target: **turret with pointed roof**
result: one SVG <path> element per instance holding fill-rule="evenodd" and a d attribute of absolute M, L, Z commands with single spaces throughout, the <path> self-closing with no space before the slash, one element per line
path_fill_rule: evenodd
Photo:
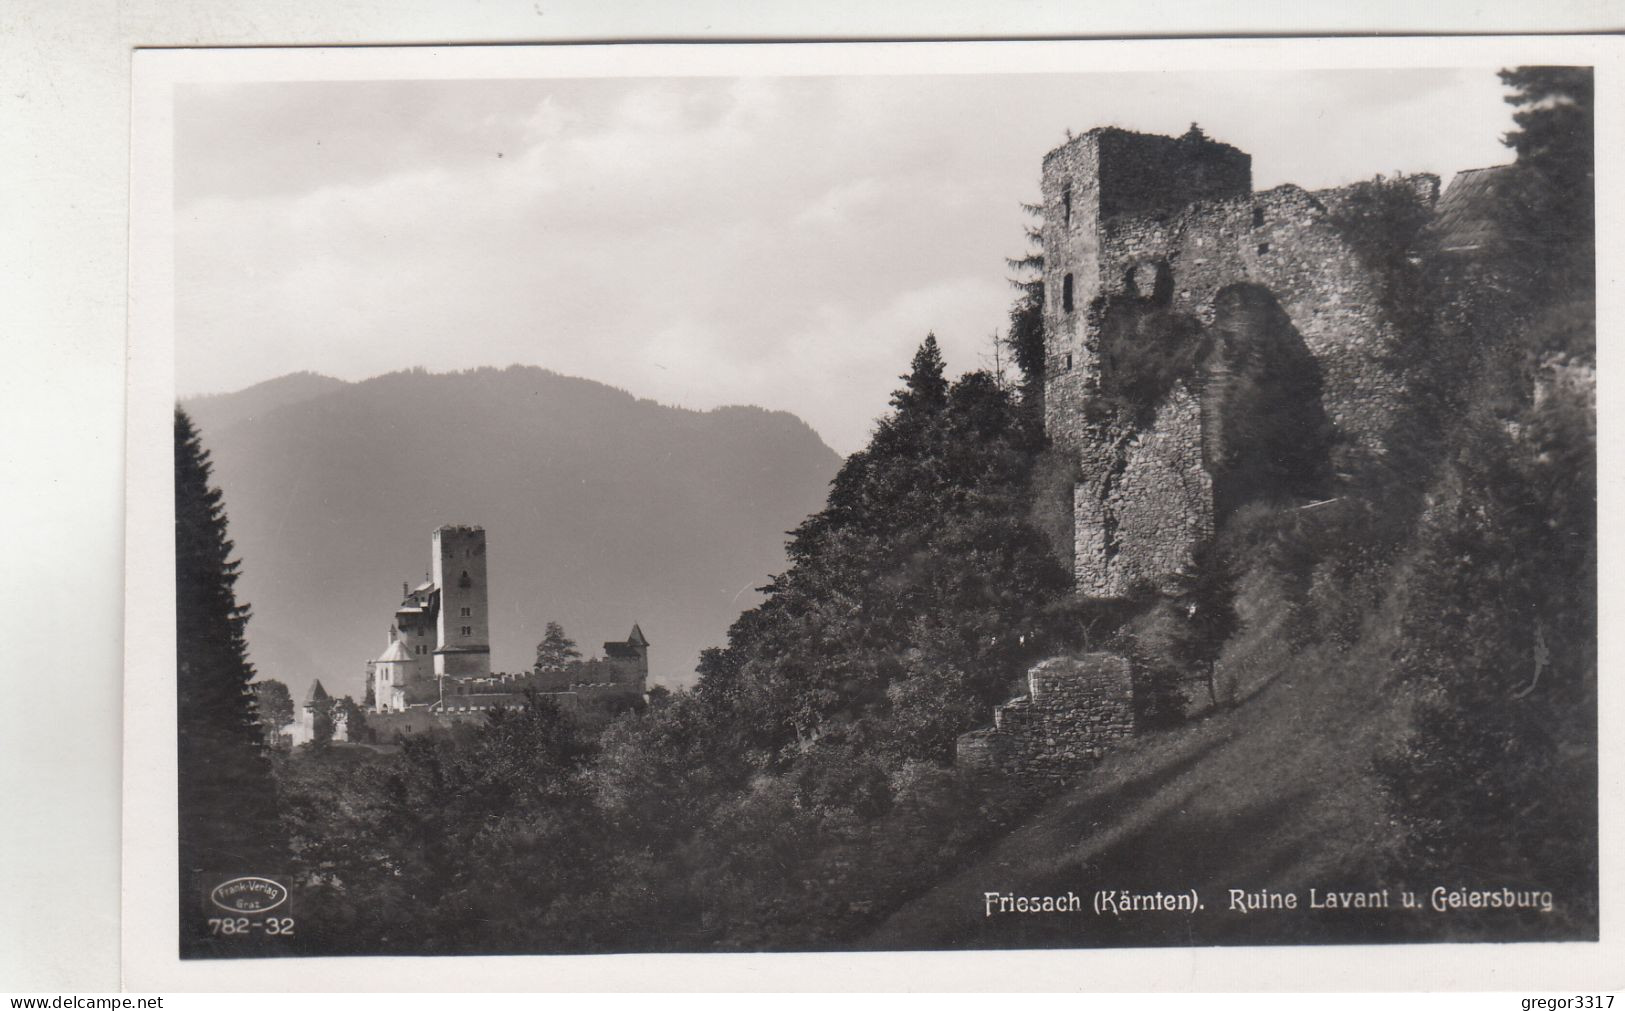
<path fill-rule="evenodd" d="M 649 642 L 635 622 L 629 635 L 625 641 L 606 641 L 603 646 L 606 659 L 624 672 L 628 682 L 635 682 L 640 693 L 645 689 L 648 671 L 648 656 Z"/>

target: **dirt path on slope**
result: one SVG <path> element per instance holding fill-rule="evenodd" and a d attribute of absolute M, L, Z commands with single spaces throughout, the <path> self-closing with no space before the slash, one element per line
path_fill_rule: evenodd
<path fill-rule="evenodd" d="M 1056 797 L 977 862 L 895 912 L 860 946 L 881 949 L 1013 948 L 1290 943 L 1414 939 L 1428 913 L 1390 909 L 1309 910 L 1309 890 L 1370 892 L 1387 887 L 1390 904 L 1399 905 L 1399 883 L 1379 879 L 1384 847 L 1394 836 L 1370 770 L 1371 754 L 1392 719 L 1393 704 L 1380 686 L 1332 671 L 1301 668 L 1284 670 L 1241 706 L 1177 730 L 1143 737 L 1105 759 L 1083 783 Z M 988 913 L 988 894 L 1079 897 L 1081 912 Z M 1194 889 L 1202 908 L 1195 911 L 1123 911 L 1122 893 L 1188 894 Z M 1297 895 L 1298 908 L 1243 913 L 1230 908 L 1230 889 Z M 1093 910 L 1097 892 L 1113 892 L 1119 912 Z"/>

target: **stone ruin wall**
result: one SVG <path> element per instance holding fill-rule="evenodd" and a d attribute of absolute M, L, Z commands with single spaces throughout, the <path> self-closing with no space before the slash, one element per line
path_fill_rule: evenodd
<path fill-rule="evenodd" d="M 1179 571 L 1191 558 L 1192 547 L 1213 536 L 1214 498 L 1213 480 L 1204 462 L 1202 413 L 1198 397 L 1182 382 L 1160 406 L 1151 426 L 1132 435 L 1125 449 L 1122 471 L 1110 489 L 1099 512 L 1115 520 L 1115 554 L 1102 568 L 1109 576 L 1103 588 L 1104 595 L 1121 595 L 1137 582 L 1155 583 L 1167 574 Z"/>
<path fill-rule="evenodd" d="M 1387 362 L 1401 335 L 1385 314 L 1381 285 L 1330 219 L 1354 187 L 1310 193 L 1291 185 L 1253 194 L 1248 156 L 1225 145 L 1197 145 L 1205 167 L 1191 175 L 1187 148 L 1172 139 L 1093 130 L 1047 155 L 1044 165 L 1046 374 L 1044 420 L 1050 440 L 1077 453 L 1082 475 L 1074 490 L 1074 569 L 1081 592 L 1117 596 L 1138 581 L 1158 582 L 1187 562 L 1194 547 L 1214 534 L 1213 462 L 1224 419 L 1204 416 L 1201 374 L 1175 384 L 1144 428 L 1090 414 L 1086 407 L 1100 394 L 1103 297 L 1128 292 L 1135 269 L 1153 264 L 1172 278 L 1168 307 L 1210 329 L 1215 323 L 1217 295 L 1232 284 L 1258 285 L 1273 296 L 1319 368 L 1325 414 L 1350 447 L 1380 455 L 1387 424 L 1404 391 Z M 1062 781 L 1082 772 L 1133 733 L 1133 662 L 1118 654 L 1096 653 L 1045 660 L 1028 673 L 1028 693 L 995 708 L 993 727 L 964 734 L 957 740 L 955 764 L 1028 781 Z M 1408 178 L 1420 202 L 1431 209 L 1438 196 L 1438 178 L 1424 175 Z M 1063 309 L 1060 274 L 1073 275 L 1072 310 Z M 1191 197 L 1175 207 L 1169 195 Z"/>
<path fill-rule="evenodd" d="M 1099 203 L 1099 147 L 1087 137 L 1052 151 L 1043 162 L 1043 247 L 1047 268 L 1043 287 L 1045 335 L 1045 427 L 1052 440 L 1081 446 L 1091 441 L 1082 406 L 1098 391 L 1098 339 L 1090 341 L 1092 328 L 1086 319 L 1091 301 L 1097 293 L 1093 281 L 1100 273 L 1100 247 L 1097 223 Z M 1075 277 L 1074 311 L 1068 313 L 1062 309 L 1063 292 L 1059 277 L 1068 271 Z M 1062 200 L 1065 190 L 1071 190 L 1070 212 Z"/>
<path fill-rule="evenodd" d="M 1113 129 L 1093 130 L 1048 153 L 1042 165 L 1043 248 L 1046 270 L 1044 289 L 1045 351 L 1045 421 L 1052 441 L 1080 446 L 1096 439 L 1099 434 L 1085 417 L 1085 405 L 1099 393 L 1099 321 L 1094 315 L 1099 297 L 1120 289 L 1128 267 L 1103 224 L 1133 218 L 1156 219 L 1178 214 L 1191 205 L 1251 192 L 1251 157 L 1237 148 L 1205 139 L 1196 142 Z M 1074 279 L 1073 310 L 1065 310 L 1061 278 L 1069 273 Z"/>
<path fill-rule="evenodd" d="M 993 728 L 964 733 L 956 743 L 956 766 L 998 774 L 1021 780 L 1065 780 L 1085 770 L 1105 755 L 1114 745 L 1133 734 L 1131 666 L 1129 660 L 1116 654 L 1094 653 L 1076 657 L 1059 657 L 1039 663 L 1028 672 L 1028 693 L 995 708 Z"/>
<path fill-rule="evenodd" d="M 1190 383 L 1180 383 L 1159 406 L 1153 422 L 1146 428 L 1103 429 L 1100 439 L 1083 447 L 1082 477 L 1073 494 L 1074 566 L 1078 589 L 1093 596 L 1122 596 L 1137 582 L 1153 583 L 1189 562 L 1193 546 L 1213 534 L 1214 498 L 1213 481 L 1205 463 L 1202 406 Z"/>
<path fill-rule="evenodd" d="M 1111 290 L 1124 290 L 1129 271 L 1141 263 L 1164 262 L 1173 276 L 1173 309 L 1194 316 L 1206 327 L 1214 322 L 1214 299 L 1222 288 L 1239 283 L 1258 284 L 1273 293 L 1323 371 L 1323 402 L 1329 418 L 1353 445 L 1378 453 L 1387 423 L 1404 390 L 1386 362 L 1400 337 L 1382 307 L 1382 287 L 1330 220 L 1331 211 L 1345 200 L 1349 187 L 1312 194 L 1289 184 L 1262 193 L 1194 204 L 1172 215 L 1122 217 L 1104 222 L 1101 261 L 1107 279 L 1116 278 Z M 1430 206 L 1437 195 L 1437 178 L 1421 175 L 1412 179 L 1420 199 Z"/>
<path fill-rule="evenodd" d="M 1103 217 L 1093 242 L 1071 234 L 1055 241 L 1076 279 L 1084 266 L 1099 270 L 1092 305 L 1078 303 L 1092 287 L 1076 280 L 1073 312 L 1064 312 L 1046 277 L 1047 318 L 1057 331 L 1046 340 L 1046 430 L 1055 442 L 1078 452 L 1083 476 L 1074 491 L 1074 575 L 1083 593 L 1106 596 L 1122 594 L 1137 580 L 1157 581 L 1180 568 L 1198 542 L 1213 533 L 1212 462 L 1201 454 L 1203 422 L 1191 407 L 1201 396 L 1199 375 L 1175 390 L 1146 431 L 1125 430 L 1121 424 L 1089 416 L 1085 406 L 1101 391 L 1101 297 L 1128 292 L 1131 273 L 1150 264 L 1165 269 L 1173 281 L 1169 308 L 1209 328 L 1214 323 L 1216 295 L 1228 286 L 1246 283 L 1264 287 L 1276 298 L 1321 371 L 1323 408 L 1348 449 L 1380 456 L 1386 428 L 1404 392 L 1399 378 L 1387 364 L 1400 336 L 1382 308 L 1382 287 L 1329 218 L 1350 188 L 1312 194 L 1290 184 L 1266 192 L 1196 202 L 1173 211 Z M 1411 180 L 1420 200 L 1430 205 L 1437 196 L 1437 178 L 1421 175 Z M 1074 180 L 1089 169 L 1080 154 L 1065 163 Z"/>

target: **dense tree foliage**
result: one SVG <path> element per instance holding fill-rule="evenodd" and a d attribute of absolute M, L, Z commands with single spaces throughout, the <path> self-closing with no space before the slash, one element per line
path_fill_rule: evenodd
<path fill-rule="evenodd" d="M 559 623 L 550 621 L 546 623 L 543 640 L 537 644 L 534 669 L 539 672 L 549 672 L 563 670 L 583 656 L 574 640 L 565 635 L 563 628 Z"/>
<path fill-rule="evenodd" d="M 1009 311 L 1005 342 L 1022 377 L 1022 402 L 1032 422 L 1037 425 L 1042 423 L 1045 368 L 1043 307 L 1044 298 L 1042 235 L 1042 205 L 1023 204 L 1023 209 L 1038 223 L 1027 226 L 1029 250 L 1021 256 L 1007 259 L 1008 266 L 1018 274 L 1008 280 L 1019 292 Z"/>
<path fill-rule="evenodd" d="M 1007 339 L 1026 380 L 1019 397 L 980 371 L 950 381 L 934 335 L 922 341 L 868 444 L 840 467 L 824 508 L 790 533 L 786 567 L 700 662 L 693 690 L 657 693 L 594 737 L 539 695 L 476 726 L 396 738 L 389 753 L 333 746 L 277 756 L 280 791 L 315 952 L 386 952 L 814 949 L 841 945 L 974 852 L 1030 804 L 1033 796 L 952 767 L 955 738 L 985 721 L 1034 661 L 1079 647 L 1133 652 L 1140 724 L 1178 727 L 1200 683 L 1211 707 L 1238 701 L 1222 679 L 1246 638 L 1270 635 L 1267 678 L 1350 675 L 1368 679 L 1393 732 L 1346 762 L 1400 839 L 1390 856 L 1403 880 L 1566 888 L 1572 904 L 1551 921 L 1585 925 L 1596 876 L 1595 322 L 1589 263 L 1589 75 L 1520 69 L 1506 74 L 1518 112 L 1516 192 L 1530 196 L 1504 223 L 1510 249 L 1544 248 L 1562 269 L 1537 273 L 1505 250 L 1436 270 L 1410 184 L 1380 179 L 1352 190 L 1333 216 L 1383 286 L 1387 311 L 1404 336 L 1393 363 L 1408 393 L 1382 451 L 1328 465 L 1327 419 L 1297 409 L 1320 400 L 1316 377 L 1287 367 L 1307 353 L 1275 300 L 1232 288 L 1213 326 L 1233 366 L 1231 396 L 1255 412 L 1231 444 L 1268 450 L 1244 481 L 1271 494 L 1236 497 L 1219 513 L 1217 535 L 1168 581 L 1112 600 L 1076 600 L 1066 567 L 1071 517 L 1035 530 L 1036 500 L 1070 493 L 1078 465 L 1046 449 L 1041 432 L 1042 286 L 1023 279 Z M 1195 329 L 1132 292 L 1108 314 L 1108 355 L 1119 416 L 1161 396 L 1199 360 Z M 560 626 L 549 623 L 537 669 L 586 666 Z"/>
<path fill-rule="evenodd" d="M 753 743 L 771 749 L 805 745 L 886 711 L 918 689 L 906 683 L 927 669 L 959 671 L 938 701 L 945 708 L 989 703 L 1008 690 L 1026 662 L 1058 644 L 1057 631 L 1044 622 L 1044 605 L 1067 592 L 1069 579 L 1025 521 L 1027 486 L 1038 443 L 1010 399 L 985 373 L 970 373 L 949 387 L 934 338 L 927 336 L 868 447 L 850 457 L 833 482 L 828 507 L 802 525 L 787 548 L 793 567 L 766 587 L 767 600 L 733 627 L 726 658 L 714 658 L 699 691 L 721 693 L 758 736 Z M 943 757 L 952 740 L 941 735 L 915 744 L 916 757 Z"/>
<path fill-rule="evenodd" d="M 367 742 L 372 736 L 366 721 L 366 710 L 348 694 L 333 701 L 331 705 L 332 718 L 335 728 L 341 721 L 344 725 L 346 739 L 355 742 Z"/>
<path fill-rule="evenodd" d="M 209 954 L 210 941 L 199 902 L 203 876 L 277 872 L 286 861 L 277 819 L 276 798 L 250 683 L 255 679 L 243 634 L 250 610 L 234 597 L 239 565 L 233 558 L 222 494 L 210 485 L 211 462 L 187 414 L 177 409 L 174 424 L 178 774 L 180 925 L 184 953 Z"/>
<path fill-rule="evenodd" d="M 1171 629 L 1170 652 L 1182 673 L 1199 672 L 1205 682 L 1210 705 L 1219 703 L 1215 679 L 1215 666 L 1224 646 L 1239 630 L 1241 622 L 1235 606 L 1236 590 L 1232 561 L 1223 557 L 1212 544 L 1198 546 L 1190 561 L 1176 574 L 1167 598 L 1175 620 Z"/>
<path fill-rule="evenodd" d="M 1517 184 L 1528 201 L 1513 201 L 1506 236 L 1518 262 L 1499 265 L 1515 281 L 1536 266 L 1542 280 L 1524 289 L 1510 313 L 1478 334 L 1492 367 L 1471 372 L 1459 401 L 1468 407 L 1445 441 L 1448 450 L 1430 492 L 1407 570 L 1407 606 L 1396 660 L 1415 703 L 1411 734 L 1381 764 L 1408 837 L 1407 861 L 1438 872 L 1506 879 L 1565 891 L 1574 922 L 1595 922 L 1596 851 L 1596 577 L 1595 307 L 1586 265 L 1592 260 L 1590 71 L 1523 67 L 1502 76 L 1513 88 L 1519 129 L 1506 139 L 1518 152 Z"/>
<path fill-rule="evenodd" d="M 298 752 L 280 761 L 287 822 L 298 859 L 302 928 L 312 951 L 419 951 L 504 950 L 525 944 L 570 946 L 570 911 L 551 904 L 578 891 L 580 868 L 595 863 L 593 816 L 580 773 L 585 751 L 572 723 L 546 700 L 532 695 L 521 709 L 494 711 L 486 724 L 467 733 L 410 737 L 384 762 L 366 750 L 339 748 Z"/>
<path fill-rule="evenodd" d="M 1507 204 L 1515 255 L 1542 283 L 1553 286 L 1590 287 L 1595 277 L 1594 112 L 1594 72 L 1590 67 L 1521 67 L 1501 72 L 1501 81 L 1511 90 L 1507 101 L 1518 109 L 1513 118 L 1518 128 L 1506 134 L 1505 143 L 1517 153 L 1518 199 Z"/>
<path fill-rule="evenodd" d="M 1030 662 L 1064 642 L 1053 605 L 1069 591 L 1069 578 L 1024 520 L 1030 473 L 1039 443 L 1014 397 L 983 372 L 949 382 L 935 337 L 925 338 L 867 449 L 851 456 L 834 481 L 827 506 L 793 533 L 787 570 L 770 581 L 763 604 L 741 615 L 724 647 L 706 651 L 697 687 L 615 721 L 596 741 L 578 741 L 570 721 L 539 698 L 472 731 L 399 740 L 400 754 L 383 763 L 342 748 L 299 751 L 281 764 L 292 832 L 310 902 L 329 926 L 319 944 L 343 950 L 573 950 L 814 946 L 866 922 L 999 824 L 1023 798 L 985 792 L 949 769 L 955 736 L 982 723 Z M 559 662 L 569 642 L 555 624 L 537 661 Z M 416 896 L 414 941 L 399 924 L 408 896 Z"/>
<path fill-rule="evenodd" d="M 283 728 L 293 720 L 294 706 L 289 689 L 282 681 L 274 679 L 263 679 L 252 682 L 251 689 L 255 697 L 256 712 L 266 744 L 274 745 Z"/>

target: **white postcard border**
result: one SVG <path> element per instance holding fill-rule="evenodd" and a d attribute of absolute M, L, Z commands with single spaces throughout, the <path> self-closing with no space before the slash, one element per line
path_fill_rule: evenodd
<path fill-rule="evenodd" d="M 1622 94 L 1620 38 L 1538 37 L 1090 42 L 735 44 L 323 49 L 149 50 L 135 53 L 132 116 L 130 327 L 128 380 L 122 970 L 126 988 L 137 990 L 493 990 L 601 989 L 1302 990 L 1475 990 L 1599 985 L 1625 952 L 1613 927 L 1622 906 L 1618 868 L 1620 761 L 1608 733 L 1620 727 L 1620 693 L 1601 677 L 1602 929 L 1601 944 L 1355 946 L 805 955 L 645 955 L 181 961 L 177 953 L 172 461 L 173 353 L 173 86 L 192 81 L 507 77 L 1108 72 L 1167 68 L 1224 70 L 1508 66 L 1522 64 L 1588 64 L 1596 67 L 1599 266 L 1599 334 L 1617 334 L 1622 314 L 1619 155 L 1625 148 L 1625 107 L 1605 97 Z M 1607 518 L 1625 501 L 1616 455 L 1618 420 L 1606 406 L 1599 419 L 1599 510 Z M 1618 597 L 1607 574 L 1620 555 L 1619 529 L 1601 526 L 1601 614 Z M 1612 405 L 1617 346 L 1600 340 L 1601 403 Z M 1601 669 L 1612 670 L 1621 654 L 1621 635 L 1602 623 Z"/>

